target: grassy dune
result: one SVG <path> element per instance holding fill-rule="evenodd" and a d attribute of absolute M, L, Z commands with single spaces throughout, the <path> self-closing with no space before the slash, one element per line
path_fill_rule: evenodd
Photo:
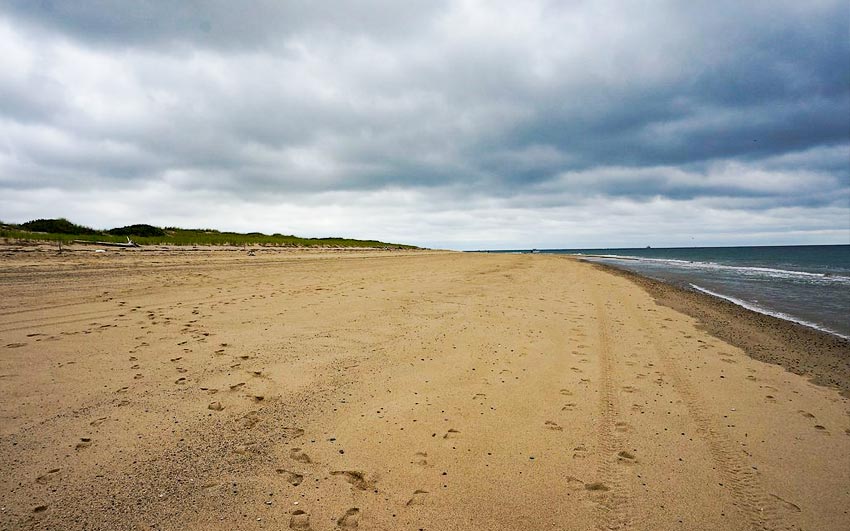
<path fill-rule="evenodd" d="M 115 242 L 126 242 L 127 235 L 139 245 L 250 245 L 300 247 L 353 247 L 413 249 L 415 246 L 381 242 L 376 240 L 361 240 L 337 237 L 319 238 L 304 238 L 291 235 L 276 234 L 268 235 L 257 232 L 247 233 L 223 232 L 210 229 L 186 229 L 171 227 L 161 229 L 145 225 L 136 225 L 101 231 L 97 231 L 62 220 L 35 220 L 42 223 L 28 222 L 20 225 L 8 224 L 0 224 L 0 238 L 19 240 L 59 241 L 68 242 L 75 240 Z M 41 230 L 27 230 L 33 227 Z"/>

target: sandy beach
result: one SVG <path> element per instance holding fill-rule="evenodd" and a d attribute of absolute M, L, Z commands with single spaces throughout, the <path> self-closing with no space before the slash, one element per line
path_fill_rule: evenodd
<path fill-rule="evenodd" d="M 0 529 L 58 529 L 533 530 L 846 530 L 850 525 L 850 402 L 847 397 L 848 343 L 781 329 L 783 324 L 660 288 L 564 256 L 459 253 L 256 249 L 254 257 L 241 250 L 75 250 L 58 255 L 55 249 L 34 247 L 28 251 L 0 251 Z"/>

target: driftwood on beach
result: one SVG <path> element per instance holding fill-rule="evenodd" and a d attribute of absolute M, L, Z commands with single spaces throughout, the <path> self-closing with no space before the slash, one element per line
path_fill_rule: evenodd
<path fill-rule="evenodd" d="M 106 246 L 112 247 L 133 248 L 140 247 L 137 243 L 133 242 L 128 236 L 126 243 L 114 242 L 93 241 L 83 240 L 73 240 L 73 243 Z"/>

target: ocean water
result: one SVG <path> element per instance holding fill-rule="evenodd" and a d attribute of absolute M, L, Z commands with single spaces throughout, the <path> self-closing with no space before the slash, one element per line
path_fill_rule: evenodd
<path fill-rule="evenodd" d="M 789 320 L 845 337 L 850 338 L 850 245 L 829 245 L 825 246 L 778 246 L 746 247 L 614 249 L 547 250 L 540 253 L 584 255 L 590 260 L 606 263 L 659 280 L 694 289 L 723 298 L 752 310 Z"/>

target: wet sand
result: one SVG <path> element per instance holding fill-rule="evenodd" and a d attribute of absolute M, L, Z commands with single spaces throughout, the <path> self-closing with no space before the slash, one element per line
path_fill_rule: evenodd
<path fill-rule="evenodd" d="M 826 332 L 768 315 L 749 310 L 733 303 L 692 289 L 684 289 L 605 264 L 593 264 L 602 269 L 629 279 L 646 290 L 658 303 L 695 318 L 701 328 L 713 335 L 741 349 L 751 357 L 765 362 L 777 364 L 796 374 L 805 375 L 815 383 L 838 388 L 843 396 L 850 397 L 850 340 Z"/>
<path fill-rule="evenodd" d="M 736 341 L 715 336 L 705 322 L 664 304 L 632 280 L 579 261 L 559 256 L 407 252 L 257 251 L 255 257 L 236 251 L 0 252 L 0 526 L 4 529 L 425 529 L 429 530 L 564 529 L 845 529 L 850 518 L 850 403 L 836 388 L 819 385 L 776 364 L 752 359 Z M 800 351 L 766 322 L 759 332 Z M 742 319 L 729 318 L 725 327 L 735 329 Z"/>

